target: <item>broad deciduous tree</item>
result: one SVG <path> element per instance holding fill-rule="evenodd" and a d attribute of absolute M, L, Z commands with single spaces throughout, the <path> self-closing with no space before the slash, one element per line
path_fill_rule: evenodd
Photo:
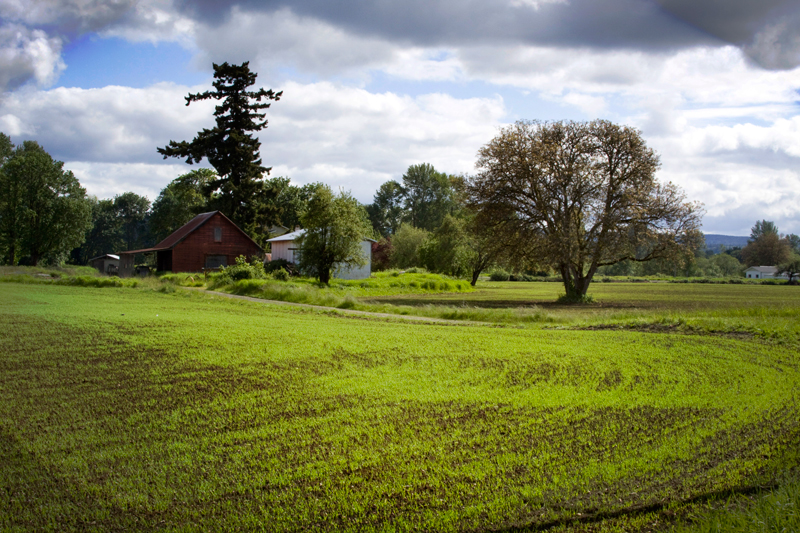
<path fill-rule="evenodd" d="M 376 192 L 374 196 L 373 203 L 366 207 L 371 222 L 375 232 L 384 237 L 391 235 L 397 232 L 403 219 L 405 213 L 404 206 L 404 189 L 398 182 L 391 180 L 382 184 Z"/>
<path fill-rule="evenodd" d="M 113 202 L 114 210 L 119 221 L 122 240 L 126 250 L 130 250 L 140 248 L 150 244 L 148 232 L 146 224 L 150 211 L 150 203 L 149 199 L 132 192 L 126 192 L 115 196 Z"/>
<path fill-rule="evenodd" d="M 662 184 L 655 179 L 660 159 L 646 144 L 637 130 L 600 120 L 587 123 L 521 121 L 504 129 L 479 151 L 478 172 L 469 182 L 470 201 L 481 222 L 491 228 L 495 236 L 515 251 L 525 261 L 553 267 L 561 274 L 568 299 L 583 299 L 598 267 L 626 260 L 640 262 L 690 252 L 698 243 L 701 207 L 685 200 L 684 193 L 672 183 Z"/>
<path fill-rule="evenodd" d="M 446 174 L 436 171 L 432 165 L 425 163 L 410 166 L 402 178 L 402 189 L 405 211 L 405 218 L 412 226 L 430 231 L 434 230 L 440 226 L 445 216 L 455 210 L 454 191 L 449 178 Z"/>
<path fill-rule="evenodd" d="M 392 266 L 398 268 L 407 268 L 421 265 L 418 252 L 420 247 L 430 235 L 430 232 L 420 228 L 416 228 L 409 224 L 403 223 L 391 239 L 392 248 L 391 261 Z"/>
<path fill-rule="evenodd" d="M 264 167 L 259 153 L 260 141 L 252 134 L 268 127 L 262 111 L 270 106 L 270 101 L 278 101 L 283 93 L 269 90 L 248 91 L 255 84 L 257 75 L 249 70 L 249 62 L 240 65 L 214 64 L 214 91 L 187 95 L 186 106 L 194 102 L 212 99 L 219 101 L 214 113 L 216 124 L 215 128 L 202 130 L 192 141 L 171 141 L 166 147 L 157 149 L 164 157 L 182 157 L 189 164 L 198 163 L 206 157 L 219 175 L 207 184 L 204 191 L 212 208 L 221 210 L 234 222 L 253 236 L 257 236 L 265 225 L 274 223 L 275 214 L 269 211 L 269 200 L 278 193 L 264 185 L 263 176 L 269 173 L 270 168 Z"/>
<path fill-rule="evenodd" d="M 83 242 L 84 233 L 91 223 L 91 207 L 86 198 L 86 192 L 71 171 L 64 170 L 62 162 L 56 161 L 35 141 L 26 141 L 9 155 L 0 170 L 0 235 L 6 254 L 6 262 L 14 264 L 25 255 L 31 264 L 36 265 L 45 258 L 53 262 L 62 262 L 71 250 Z"/>
<path fill-rule="evenodd" d="M 743 261 L 748 267 L 761 265 L 766 266 L 775 266 L 786 261 L 789 257 L 791 253 L 791 246 L 788 240 L 780 237 L 776 230 L 775 232 L 766 232 L 761 234 L 742 249 L 742 257 Z"/>
<path fill-rule="evenodd" d="M 778 275 L 785 274 L 787 275 L 789 284 L 797 284 L 798 278 L 800 278 L 800 255 L 796 254 L 791 254 L 786 261 L 778 265 L 778 271 L 776 272 Z"/>
<path fill-rule="evenodd" d="M 334 268 L 343 268 L 347 269 L 366 264 L 367 259 L 362 252 L 361 243 L 372 231 L 365 210 L 354 197 L 344 191 L 335 196 L 328 185 L 317 188 L 309 200 L 307 208 L 300 218 L 305 231 L 299 240 L 300 253 L 299 266 L 301 270 L 310 274 L 323 283 L 329 283 Z"/>

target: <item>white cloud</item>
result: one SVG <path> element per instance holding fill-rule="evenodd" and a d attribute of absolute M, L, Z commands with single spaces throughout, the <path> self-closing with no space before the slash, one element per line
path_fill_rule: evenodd
<path fill-rule="evenodd" d="M 14 89 L 24 84 L 30 80 L 41 86 L 51 83 L 66 67 L 60 57 L 62 42 L 58 37 L 48 37 L 46 33 L 40 30 L 32 30 L 18 24 L 8 24 L 0 27 L 0 91 L 7 88 Z"/>
<path fill-rule="evenodd" d="M 186 108 L 184 97 L 191 89 L 170 84 L 160 84 L 144 89 L 113 86 L 97 89 L 59 88 L 46 91 L 33 91 L 12 94 L 0 104 L 0 115 L 7 124 L 14 125 L 20 135 L 35 139 L 58 159 L 102 162 L 157 162 L 161 157 L 156 152 L 156 147 L 165 145 L 171 140 L 190 138 L 203 127 L 213 126 L 213 102 L 198 102 Z"/>
<path fill-rule="evenodd" d="M 333 76 L 352 74 L 362 75 L 365 69 L 381 65 L 392 57 L 394 46 L 379 39 L 359 37 L 348 33 L 339 28 L 312 18 L 304 18 L 296 15 L 286 8 L 270 13 L 253 13 L 234 8 L 230 16 L 224 23 L 217 25 L 197 25 L 195 32 L 195 43 L 203 52 L 198 60 L 207 64 L 224 62 L 237 63 L 250 60 L 252 67 L 264 77 L 276 78 L 278 69 L 289 68 L 314 75 Z"/>
<path fill-rule="evenodd" d="M 415 98 L 388 93 L 374 94 L 360 89 L 323 82 L 307 85 L 292 83 L 285 86 L 284 98 L 270 110 L 270 128 L 261 135 L 264 163 L 277 165 L 272 175 L 288 172 L 288 176 L 303 183 L 323 181 L 333 186 L 345 185 L 362 201 L 371 201 L 374 192 L 383 181 L 400 178 L 409 165 L 425 162 L 433 164 L 438 170 L 450 173 L 472 172 L 477 149 L 493 137 L 506 112 L 502 99 L 471 98 L 459 99 L 443 94 L 427 94 Z"/>
<path fill-rule="evenodd" d="M 155 200 L 163 187 L 174 179 L 190 170 L 187 165 L 177 164 L 113 163 L 74 161 L 66 161 L 64 167 L 73 172 L 89 195 L 93 195 L 99 198 L 111 198 L 124 192 L 132 192 L 149 198 L 151 202 Z"/>
<path fill-rule="evenodd" d="M 349 188 L 361 201 L 370 201 L 376 188 L 387 179 L 399 178 L 410 164 L 429 162 L 445 173 L 471 172 L 477 149 L 493 136 L 506 111 L 500 97 L 459 99 L 443 94 L 427 94 L 415 98 L 388 93 L 373 94 L 361 89 L 323 82 L 312 84 L 287 83 L 284 87 L 284 97 L 268 111 L 269 128 L 260 134 L 264 166 L 275 166 L 272 176 L 284 174 L 299 182 L 324 181 L 332 186 Z M 163 165 L 155 149 L 171 140 L 191 140 L 200 129 L 213 126 L 213 101 L 185 106 L 183 96 L 199 89 L 163 84 L 143 89 L 116 87 L 89 90 L 64 88 L 13 95 L 0 105 L 0 124 L 14 134 L 14 142 L 33 137 L 56 158 L 77 166 L 76 174 L 86 176 L 88 191 L 102 197 L 130 190 L 145 191 L 151 198 L 172 179 L 191 168 L 175 159 Z"/>

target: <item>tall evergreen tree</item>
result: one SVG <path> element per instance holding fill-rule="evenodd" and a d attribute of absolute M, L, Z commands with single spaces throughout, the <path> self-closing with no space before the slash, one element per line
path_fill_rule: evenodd
<path fill-rule="evenodd" d="M 278 101 L 283 93 L 270 90 L 247 91 L 255 84 L 257 74 L 250 71 L 248 62 L 238 65 L 230 65 L 226 62 L 220 65 L 214 64 L 214 91 L 194 94 L 190 93 L 186 98 L 186 106 L 194 102 L 212 99 L 220 101 L 215 110 L 216 127 L 202 130 L 192 141 L 171 142 L 157 151 L 165 157 L 185 157 L 188 164 L 199 163 L 205 156 L 219 176 L 207 184 L 203 192 L 209 199 L 209 207 L 221 210 L 238 225 L 252 236 L 257 237 L 264 225 L 274 223 L 275 215 L 271 212 L 269 199 L 278 193 L 266 186 L 263 178 L 271 169 L 263 166 L 259 151 L 261 142 L 252 134 L 267 128 L 264 110 L 270 106 L 270 101 Z"/>

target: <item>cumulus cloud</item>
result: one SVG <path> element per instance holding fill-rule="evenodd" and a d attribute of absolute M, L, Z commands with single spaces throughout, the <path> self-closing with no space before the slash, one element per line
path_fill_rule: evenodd
<path fill-rule="evenodd" d="M 274 12 L 258 13 L 245 12 L 235 8 L 223 24 L 204 24 L 196 27 L 196 41 L 202 52 L 201 62 L 208 64 L 225 62 L 238 63 L 249 60 L 256 70 L 264 74 L 275 69 L 290 66 L 298 70 L 328 77 L 378 66 L 385 63 L 392 57 L 393 47 L 384 41 L 352 35 L 339 28 L 312 18 L 302 17 L 285 8 Z"/>
<path fill-rule="evenodd" d="M 765 68 L 776 69 L 790 69 L 800 65 L 800 5 L 794 0 L 760 0 L 756 2 L 749 0 L 656 0 L 666 12 L 720 39 L 739 46 L 756 62 Z"/>
<path fill-rule="evenodd" d="M 77 161 L 66 161 L 65 168 L 72 171 L 89 194 L 101 198 L 111 198 L 124 192 L 133 192 L 154 201 L 164 186 L 172 180 L 188 171 L 187 165 L 178 164 L 112 163 Z"/>
<path fill-rule="evenodd" d="M 311 84 L 290 83 L 283 87 L 285 96 L 268 111 L 269 128 L 261 133 L 263 163 L 274 168 L 272 175 L 287 175 L 298 183 L 321 181 L 350 189 L 361 201 L 369 201 L 379 185 L 388 179 L 399 178 L 409 165 L 428 161 L 441 170 L 452 173 L 471 172 L 476 150 L 492 137 L 506 112 L 502 98 L 458 98 L 442 94 L 429 94 L 414 98 L 390 93 L 373 94 L 361 89 L 322 82 Z M 192 88 L 163 84 L 143 89 L 116 87 L 89 90 L 60 88 L 23 95 L 15 94 L 0 105 L 0 129 L 11 133 L 15 143 L 33 137 L 55 157 L 81 170 L 90 193 L 107 197 L 115 172 L 119 172 L 119 192 L 132 189 L 131 183 L 141 179 L 140 188 L 152 198 L 171 180 L 192 168 L 175 159 L 163 161 L 155 149 L 173 140 L 191 140 L 200 129 L 213 126 L 213 102 L 201 102 L 185 107 L 183 98 Z"/>
<path fill-rule="evenodd" d="M 15 89 L 32 80 L 41 85 L 51 83 L 65 67 L 60 57 L 62 43 L 61 39 L 47 36 L 45 32 L 38 30 L 32 30 L 18 24 L 0 25 L 0 89 L 4 88 Z"/>

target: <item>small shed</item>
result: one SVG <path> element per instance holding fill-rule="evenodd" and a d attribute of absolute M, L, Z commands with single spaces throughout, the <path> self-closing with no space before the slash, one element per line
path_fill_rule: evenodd
<path fill-rule="evenodd" d="M 154 253 L 156 257 L 156 270 L 178 272 L 199 272 L 205 269 L 213 269 L 234 264 L 236 257 L 243 256 L 249 258 L 253 256 L 263 257 L 263 249 L 219 210 L 198 215 L 152 248 L 120 252 L 120 276 L 134 276 L 134 258 L 136 254 L 145 254 Z"/>
<path fill-rule="evenodd" d="M 271 260 L 277 260 L 282 259 L 292 263 L 297 263 L 299 259 L 300 249 L 297 239 L 305 233 L 305 229 L 300 229 L 268 240 L 272 247 Z M 361 243 L 361 248 L 363 253 L 367 260 L 366 265 L 360 268 L 348 269 L 344 269 L 336 268 L 331 277 L 348 280 L 365 279 L 371 277 L 372 249 L 372 243 L 377 241 L 365 238 Z"/>
<path fill-rule="evenodd" d="M 777 275 L 778 267 L 774 266 L 754 266 L 748 268 L 745 272 L 746 278 L 751 279 L 784 279 L 788 280 L 788 276 L 785 274 Z"/>
<path fill-rule="evenodd" d="M 90 259 L 89 262 L 90 266 L 97 269 L 99 272 L 111 275 L 115 275 L 118 274 L 120 263 L 120 258 L 118 255 L 110 254 L 105 254 Z"/>

